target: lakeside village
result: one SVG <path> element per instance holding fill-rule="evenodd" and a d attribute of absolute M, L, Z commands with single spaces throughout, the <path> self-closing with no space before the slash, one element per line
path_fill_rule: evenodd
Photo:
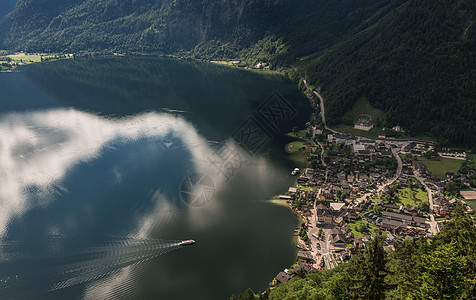
<path fill-rule="evenodd" d="M 347 262 L 377 236 L 383 237 L 386 250 L 393 250 L 396 243 L 422 236 L 429 236 L 437 234 L 451 218 L 458 205 L 462 205 L 466 213 L 475 214 L 468 203 L 476 203 L 476 188 L 475 190 L 476 169 L 472 156 L 464 153 L 435 152 L 431 143 L 423 142 L 390 140 L 381 138 L 375 140 L 326 130 L 326 125 L 313 126 L 308 123 L 308 127 L 300 137 L 296 130 L 293 136 L 300 140 L 286 147 L 299 147 L 296 152 L 310 150 L 306 154 L 306 168 L 293 170 L 291 174 L 297 176 L 297 183 L 275 201 L 290 207 L 302 218 L 302 226 L 295 231 L 298 249 L 297 260 L 294 265 L 278 274 L 270 284 L 271 288 L 289 280 L 295 276 L 301 276 L 306 273 L 335 268 L 339 264 Z M 437 176 L 431 173 L 424 161 L 449 160 L 449 157 L 462 167 L 456 172 L 446 172 Z"/>

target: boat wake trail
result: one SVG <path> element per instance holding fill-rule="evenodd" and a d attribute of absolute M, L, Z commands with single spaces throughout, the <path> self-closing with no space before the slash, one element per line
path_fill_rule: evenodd
<path fill-rule="evenodd" d="M 123 237 L 109 238 L 105 240 L 95 239 L 75 239 L 63 236 L 51 236 L 46 238 L 30 241 L 7 240 L 0 242 L 0 293 L 8 298 L 23 298 L 29 295 L 52 292 L 81 284 L 89 283 L 103 278 L 115 273 L 126 267 L 131 266 L 147 261 L 185 246 L 181 241 Z"/>

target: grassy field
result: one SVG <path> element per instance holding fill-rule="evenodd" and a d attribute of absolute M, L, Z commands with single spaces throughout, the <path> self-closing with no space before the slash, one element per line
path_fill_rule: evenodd
<path fill-rule="evenodd" d="M 54 54 L 45 55 L 33 54 L 19 53 L 21 54 L 9 55 L 5 56 L 9 58 L 14 62 L 19 63 L 32 63 L 41 62 L 41 58 L 46 59 L 55 58 Z"/>
<path fill-rule="evenodd" d="M 441 178 L 446 178 L 446 172 L 452 172 L 457 173 L 458 170 L 463 162 L 463 160 L 452 159 L 446 158 L 428 159 L 424 157 L 419 157 L 417 161 L 423 163 L 427 166 L 427 170 L 431 173 Z"/>
<path fill-rule="evenodd" d="M 382 126 L 378 127 L 376 126 L 369 131 L 358 130 L 354 128 L 354 124 L 360 119 L 371 119 L 375 126 L 377 119 L 380 119 L 381 124 L 385 123 L 386 116 L 384 112 L 378 109 L 374 108 L 366 98 L 362 97 L 355 103 L 352 109 L 344 114 L 343 119 L 346 119 L 352 121 L 352 125 L 347 125 L 341 124 L 333 127 L 334 130 L 344 133 L 352 134 L 372 139 L 377 139 L 379 134 L 382 130 Z"/>
<path fill-rule="evenodd" d="M 298 141 L 294 141 L 296 142 L 292 142 L 288 144 L 287 145 L 287 151 L 290 152 L 297 152 L 301 150 L 303 150 L 302 147 L 306 147 L 304 142 Z"/>
<path fill-rule="evenodd" d="M 423 191 L 419 189 L 404 188 L 398 190 L 398 196 L 401 203 L 402 204 L 406 206 L 407 205 L 411 205 L 409 206 L 415 207 L 424 202 L 428 202 L 428 196 L 426 191 Z"/>
<path fill-rule="evenodd" d="M 32 62 L 40 62 L 41 60 L 41 56 L 39 55 L 33 55 L 22 53 L 21 54 L 11 55 L 5 56 L 11 59 L 12 61 L 17 62 L 25 62 L 23 63 Z"/>
<path fill-rule="evenodd" d="M 289 159 L 294 162 L 295 166 L 301 169 L 303 169 L 307 167 L 307 158 L 310 154 L 314 147 L 310 146 L 306 146 L 305 149 L 299 151 L 295 151 L 292 149 L 299 149 L 304 146 L 305 146 L 305 143 L 301 141 L 295 141 L 290 143 L 285 146 L 285 149 L 288 154 Z"/>
<path fill-rule="evenodd" d="M 355 103 L 352 109 L 344 114 L 343 118 L 349 119 L 356 123 L 360 118 L 364 118 L 368 119 L 368 117 L 362 115 L 367 115 L 371 117 L 375 125 L 376 119 L 380 119 L 383 125 L 385 123 L 386 117 L 385 113 L 383 111 L 373 107 L 367 99 L 366 97 L 362 97 Z"/>
<path fill-rule="evenodd" d="M 315 186 L 307 186 L 306 184 L 304 185 L 300 188 L 300 190 L 305 191 L 310 191 L 317 192 L 318 188 Z"/>
<path fill-rule="evenodd" d="M 308 142 L 306 146 L 306 135 L 309 131 L 305 129 L 297 132 L 296 133 L 292 132 L 288 133 L 287 136 L 295 138 L 302 139 L 303 140 L 296 140 L 290 143 L 285 146 L 285 150 L 288 154 L 289 159 L 293 161 L 298 168 L 302 169 L 307 167 L 307 158 L 310 154 L 315 148 L 310 144 Z M 301 148 L 305 145 L 305 149 L 301 150 L 295 150 Z"/>
<path fill-rule="evenodd" d="M 475 212 L 476 210 L 476 200 L 467 200 L 465 201 Z"/>
<path fill-rule="evenodd" d="M 311 149 L 312 148 L 308 147 L 306 149 L 299 152 L 291 153 L 288 154 L 289 159 L 294 162 L 295 166 L 301 169 L 303 169 L 307 167 L 307 157 L 309 156 Z"/>
<path fill-rule="evenodd" d="M 50 54 L 46 55 L 34 54 L 21 53 L 12 55 L 7 55 L 6 56 L 4 52 L 3 55 L 0 55 L 0 61 L 3 65 L 0 68 L 1 71 L 9 71 L 13 68 L 19 65 L 23 65 L 37 63 L 41 62 L 43 57 L 43 60 L 51 60 L 69 58 L 69 57 L 63 55 L 61 58 L 57 57 L 56 54 Z"/>
<path fill-rule="evenodd" d="M 358 220 L 358 221 L 351 223 L 349 223 L 350 228 L 354 235 L 354 238 L 361 238 L 367 235 L 371 235 L 378 227 L 372 224 L 365 220 Z M 367 226 L 368 233 L 362 233 L 356 230 L 360 226 L 363 224 Z"/>

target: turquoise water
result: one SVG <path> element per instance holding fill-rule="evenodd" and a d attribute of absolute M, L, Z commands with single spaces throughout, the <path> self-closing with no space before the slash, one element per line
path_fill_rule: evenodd
<path fill-rule="evenodd" d="M 283 132 L 287 132 L 300 120 L 308 120 L 308 103 L 298 92 L 294 84 L 279 76 L 264 75 L 208 64 L 153 58 L 101 57 L 26 66 L 18 72 L 0 74 L 1 101 L 0 106 L 0 181 L 0 238 L 2 245 L 1 292 L 11 298 L 31 298 L 200 299 L 225 299 L 250 287 L 256 291 L 265 289 L 274 276 L 294 261 L 295 249 L 291 243 L 293 231 L 298 221 L 289 210 L 259 201 L 286 190 L 293 180 L 288 171 L 293 167 L 283 154 Z M 264 119 L 270 95 L 277 95 L 291 110 L 280 119 Z M 251 119 L 264 133 L 257 144 L 244 143 L 238 134 Z M 178 241 L 194 238 L 194 246 L 178 246 Z M 196 175 L 207 180 L 195 181 Z"/>

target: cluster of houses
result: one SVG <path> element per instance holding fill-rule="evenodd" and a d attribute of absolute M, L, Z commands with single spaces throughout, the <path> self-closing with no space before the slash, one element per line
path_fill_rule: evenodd
<path fill-rule="evenodd" d="M 353 239 L 353 235 L 346 233 L 349 229 L 349 227 L 341 227 L 339 226 L 345 222 L 352 222 L 358 220 L 361 209 L 357 207 L 352 207 L 342 202 L 338 202 L 318 201 L 316 207 L 316 226 L 321 227 L 328 225 L 333 225 L 330 234 L 330 242 L 334 249 L 345 249 L 349 239 Z"/>
<path fill-rule="evenodd" d="M 447 173 L 447 179 L 442 179 L 427 172 L 427 168 L 424 163 L 410 159 L 403 159 L 402 172 L 393 184 L 382 189 L 381 184 L 394 177 L 397 166 L 388 161 L 397 153 L 393 149 L 402 147 L 400 154 L 410 154 L 414 158 L 424 155 L 429 156 L 451 156 L 447 152 L 439 154 L 432 151 L 432 146 L 425 143 L 372 140 L 348 134 L 333 133 L 327 135 L 327 145 L 331 144 L 330 149 L 321 156 L 317 154 L 311 154 L 311 159 L 326 166 L 325 171 L 321 168 L 313 169 L 305 169 L 297 180 L 299 186 L 289 188 L 287 195 L 282 195 L 283 199 L 287 199 L 294 209 L 301 212 L 302 216 L 309 216 L 315 207 L 315 224 L 306 224 L 319 229 L 319 237 L 313 232 L 312 237 L 318 238 L 318 250 L 316 258 L 311 251 L 298 251 L 298 259 L 302 260 L 293 269 L 280 272 L 276 278 L 277 283 L 285 282 L 301 272 L 313 272 L 323 267 L 325 255 L 331 256 L 340 262 L 344 262 L 363 248 L 381 231 L 386 231 L 384 245 L 391 248 L 395 242 L 429 233 L 428 214 L 422 211 L 427 209 L 393 204 L 395 192 L 392 188 L 424 189 L 419 177 L 413 178 L 416 170 L 425 179 L 421 181 L 433 191 L 433 212 L 436 217 L 443 217 L 456 208 L 458 201 L 454 199 L 448 199 L 445 193 L 445 186 L 450 180 L 462 182 L 468 186 L 472 185 L 472 181 L 476 175 L 476 169 L 469 169 L 467 174 L 458 175 Z M 351 224 L 361 219 L 374 225 L 379 229 L 370 235 L 369 229 L 362 230 Z M 369 131 L 375 127 L 370 120 L 361 119 L 355 124 L 354 129 Z M 476 200 L 476 189 L 460 192 L 466 200 Z M 323 125 L 313 126 L 313 138 L 323 133 Z M 445 221 L 440 220 L 436 223 L 438 232 L 444 225 Z M 320 260 L 321 241 L 327 244 Z M 393 197 L 382 197 L 377 203 L 372 196 L 384 196 L 387 194 Z M 354 232 L 369 234 L 360 238 L 355 238 Z M 404 132 L 400 125 L 391 129 L 395 132 Z M 313 98 L 316 115 L 318 110 L 317 100 Z M 379 134 L 379 139 L 386 139 L 386 133 Z M 464 159 L 463 155 L 451 155 L 456 158 Z M 311 187 L 320 187 L 315 192 Z M 314 264 L 321 260 L 319 267 Z M 304 249 L 309 250 L 309 243 Z"/>
<path fill-rule="evenodd" d="M 357 138 L 353 135 L 349 134 L 330 134 L 328 137 L 328 142 L 343 145 L 352 148 L 348 152 L 341 150 L 329 151 L 321 158 L 327 165 L 327 180 L 325 184 L 326 175 L 326 171 L 318 169 L 307 169 L 298 180 L 299 184 L 320 185 L 323 191 L 320 196 L 322 200 L 335 200 L 336 191 L 343 189 L 349 191 L 349 199 L 352 200 L 358 197 L 367 190 L 375 189 L 379 183 L 383 182 L 394 176 L 395 170 L 389 170 L 380 164 L 385 159 L 392 157 L 391 147 L 385 143 L 367 139 Z"/>
<path fill-rule="evenodd" d="M 466 159 L 466 152 L 438 152 L 438 155 L 442 157 L 453 158 L 464 160 Z"/>
<path fill-rule="evenodd" d="M 413 142 L 411 142 L 406 145 L 403 148 L 401 153 L 404 154 L 410 154 L 414 157 L 422 156 L 422 155 L 427 153 L 431 148 L 430 146 L 425 144 Z M 430 152 L 433 157 L 437 157 L 437 154 L 433 152 Z"/>
<path fill-rule="evenodd" d="M 288 191 L 288 195 L 281 195 L 280 198 L 285 199 L 291 201 L 292 207 L 297 209 L 297 210 L 301 211 L 304 216 L 310 216 L 310 211 L 314 204 L 316 197 L 316 193 L 311 190 L 301 190 L 295 187 L 290 187 Z"/>
<path fill-rule="evenodd" d="M 327 251 L 334 251 L 333 256 L 344 262 L 368 244 L 376 232 L 362 238 L 355 238 L 351 224 L 361 219 L 365 220 L 386 232 L 385 239 L 386 247 L 393 247 L 394 243 L 403 239 L 428 234 L 429 228 L 428 214 L 423 212 L 420 208 L 384 203 L 388 200 L 372 201 L 373 196 L 395 195 L 392 188 L 424 189 L 423 185 L 414 178 L 414 170 L 418 171 L 424 178 L 423 182 L 433 190 L 433 213 L 437 216 L 444 216 L 456 208 L 458 201 L 454 199 L 447 199 L 445 195 L 445 186 L 449 180 L 460 180 L 468 184 L 476 170 L 469 170 L 469 174 L 457 176 L 452 173 L 447 173 L 447 179 L 442 179 L 427 172 L 423 163 L 409 159 L 403 159 L 402 172 L 395 183 L 382 189 L 380 186 L 395 176 L 396 168 L 389 169 L 387 162 L 394 154 L 391 148 L 401 148 L 399 142 L 373 140 L 357 137 L 351 134 L 340 134 L 336 133 L 327 135 L 328 144 L 336 144 L 322 155 L 312 154 L 319 164 L 325 162 L 326 170 L 307 168 L 299 175 L 297 187 L 290 187 L 287 194 L 282 196 L 298 211 L 304 216 L 310 216 L 314 207 L 316 213 L 314 226 L 318 228 L 326 228 L 325 240 L 329 246 Z M 278 283 L 285 282 L 301 271 L 307 273 L 315 271 L 323 266 L 324 259 L 318 259 L 309 251 L 299 251 L 298 259 L 303 260 L 292 270 L 279 273 L 276 279 Z M 408 143 L 402 150 L 414 157 L 424 155 L 428 149 L 428 145 L 416 143 Z M 372 124 L 363 121 L 355 125 L 369 130 Z M 476 191 L 464 194 L 468 199 L 472 197 L 476 199 Z M 322 133 L 322 127 L 314 126 L 315 135 Z M 444 220 L 437 223 L 438 231 L 445 224 Z M 321 265 L 316 268 L 315 263 L 321 260 Z M 353 203 L 359 198 L 359 206 Z"/>
<path fill-rule="evenodd" d="M 275 284 L 280 284 L 288 281 L 294 277 L 300 275 L 300 273 L 306 274 L 318 271 L 321 267 L 316 265 L 314 258 L 308 251 L 298 251 L 297 258 L 301 261 L 296 264 L 290 269 L 286 269 L 283 271 L 279 272 L 275 278 L 276 281 Z"/>
<path fill-rule="evenodd" d="M 360 207 L 354 207 L 341 202 L 318 201 L 316 207 L 316 226 L 320 226 L 333 225 L 332 233 L 330 238 L 331 244 L 335 249 L 344 248 L 353 241 L 354 236 L 350 231 L 348 223 L 357 221 L 361 218 L 379 227 L 381 231 L 386 231 L 393 234 L 393 236 L 400 236 L 413 235 L 417 232 L 424 235 L 429 227 L 426 218 L 420 217 L 415 214 L 407 214 L 410 212 L 402 213 L 397 213 L 390 211 L 384 211 L 377 213 L 371 210 L 365 211 Z M 383 208 L 390 209 L 399 209 L 404 212 L 403 206 L 383 205 Z"/>
<path fill-rule="evenodd" d="M 328 134 L 327 139 L 329 143 L 341 144 L 342 145 L 352 146 L 353 150 L 356 154 L 364 154 L 363 158 L 368 158 L 391 157 L 392 155 L 390 148 L 394 148 L 398 147 L 398 142 L 392 143 L 379 141 L 357 137 L 351 134 L 339 134 L 335 133 L 333 134 Z M 359 152 L 364 151 L 366 152 Z"/>
<path fill-rule="evenodd" d="M 305 184 L 305 183 L 311 186 L 314 186 L 320 183 L 324 182 L 326 175 L 326 171 L 324 170 L 307 168 L 305 170 L 297 180 L 298 184 Z"/>
<path fill-rule="evenodd" d="M 383 211 L 379 214 L 373 211 L 367 211 L 362 214 L 362 218 L 386 231 L 392 232 L 398 235 L 406 232 L 409 227 L 417 227 L 425 229 L 429 228 L 429 224 L 426 223 L 426 218 L 419 217 L 417 216 L 391 212 L 387 211 Z"/>

